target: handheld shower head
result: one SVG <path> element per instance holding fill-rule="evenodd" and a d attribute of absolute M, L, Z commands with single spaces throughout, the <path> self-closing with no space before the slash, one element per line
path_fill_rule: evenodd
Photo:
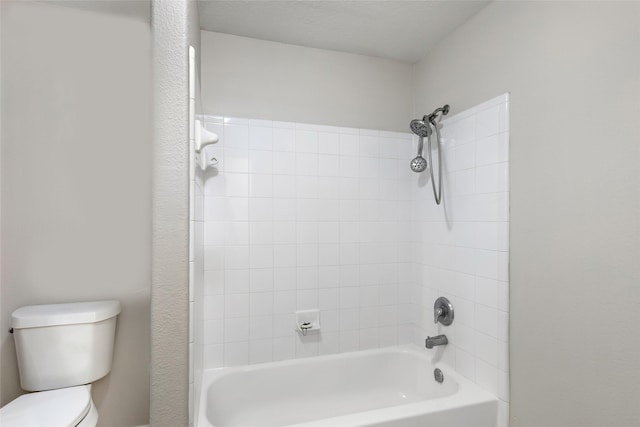
<path fill-rule="evenodd" d="M 423 136 L 419 134 L 419 138 L 417 156 L 413 159 L 412 159 L 410 163 L 410 167 L 412 171 L 418 173 L 422 172 L 426 170 L 428 166 L 426 159 L 422 157 L 423 145 Z"/>
<path fill-rule="evenodd" d="M 426 159 L 420 155 L 411 160 L 410 167 L 412 171 L 418 173 L 422 172 L 426 170 L 428 165 Z"/>
<path fill-rule="evenodd" d="M 428 165 L 427 161 L 422 157 L 423 147 L 423 138 L 431 136 L 432 130 L 428 122 L 428 118 L 426 116 L 421 120 L 416 119 L 411 121 L 410 126 L 413 133 L 419 136 L 417 155 L 410 163 L 410 167 L 412 171 L 418 173 L 422 172 L 426 170 Z"/>
<path fill-rule="evenodd" d="M 411 121 L 410 126 L 412 132 L 422 138 L 427 137 L 433 132 L 427 121 L 429 119 L 425 116 L 422 121 L 417 119 Z"/>

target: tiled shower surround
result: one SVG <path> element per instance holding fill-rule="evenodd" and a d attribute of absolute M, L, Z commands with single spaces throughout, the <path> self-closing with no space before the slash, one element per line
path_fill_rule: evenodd
<path fill-rule="evenodd" d="M 412 210 L 412 219 L 415 241 L 419 248 L 415 266 L 417 275 L 420 279 L 411 295 L 421 302 L 420 307 L 414 306 L 413 321 L 416 328 L 415 343 L 423 347 L 425 337 L 442 333 L 448 335 L 449 343 L 439 356 L 462 374 L 496 395 L 500 400 L 500 426 L 508 426 L 509 376 L 508 337 L 509 311 L 509 142 L 508 95 L 504 94 L 443 121 L 442 132 L 444 175 L 444 199 L 440 207 L 435 204 L 430 183 L 419 180 Z M 433 303 L 438 296 L 446 296 L 454 304 L 455 320 L 451 326 L 435 325 L 433 321 Z"/>
<path fill-rule="evenodd" d="M 416 139 L 412 134 L 237 118 L 205 116 L 206 127 L 220 136 L 220 143 L 206 148 L 206 155 L 218 158 L 218 166 L 203 173 L 203 197 L 196 197 L 194 210 L 203 212 L 204 238 L 191 238 L 204 246 L 204 280 L 194 280 L 195 369 L 256 363 L 410 343 L 424 347 L 425 336 L 443 333 L 449 337 L 449 346 L 428 351 L 448 362 L 464 375 L 496 394 L 501 400 L 501 425 L 505 425 L 508 413 L 508 174 L 508 95 L 503 95 L 443 121 L 444 204 L 436 207 L 427 173 L 414 174 L 408 164 L 416 154 Z M 294 311 L 320 308 L 321 331 L 303 336 L 295 330 Z M 440 295 L 448 297 L 455 307 L 455 321 L 449 328 L 433 324 L 433 302 Z"/>

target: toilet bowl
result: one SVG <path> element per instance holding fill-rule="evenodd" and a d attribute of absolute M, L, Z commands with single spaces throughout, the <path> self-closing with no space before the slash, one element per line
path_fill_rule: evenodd
<path fill-rule="evenodd" d="M 59 389 L 25 394 L 20 396 L 0 409 L 0 426 L 5 427 L 95 427 L 98 420 L 98 412 L 92 400 L 90 392 L 91 385 L 85 385 Z"/>
<path fill-rule="evenodd" d="M 119 301 L 92 301 L 88 302 L 29 306 L 20 308 L 12 313 L 12 322 L 21 386 L 24 390 L 32 392 L 20 396 L 0 409 L 0 427 L 96 427 L 99 413 L 91 398 L 91 383 L 107 375 L 111 369 L 115 334 L 116 318 L 121 309 Z"/>

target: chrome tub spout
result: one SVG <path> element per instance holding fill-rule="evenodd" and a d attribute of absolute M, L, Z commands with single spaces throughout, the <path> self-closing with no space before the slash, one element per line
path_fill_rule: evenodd
<path fill-rule="evenodd" d="M 425 341 L 426 348 L 432 349 L 435 346 L 440 346 L 448 344 L 448 340 L 446 336 L 444 335 L 439 335 L 437 336 L 431 337 L 427 337 Z"/>

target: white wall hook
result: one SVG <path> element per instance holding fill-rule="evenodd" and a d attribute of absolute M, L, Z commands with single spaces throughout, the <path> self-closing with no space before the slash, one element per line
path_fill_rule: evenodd
<path fill-rule="evenodd" d="M 202 122 L 196 118 L 195 123 L 195 152 L 200 153 L 202 149 L 208 145 L 216 143 L 220 140 L 217 134 L 208 130 L 202 126 Z"/>

